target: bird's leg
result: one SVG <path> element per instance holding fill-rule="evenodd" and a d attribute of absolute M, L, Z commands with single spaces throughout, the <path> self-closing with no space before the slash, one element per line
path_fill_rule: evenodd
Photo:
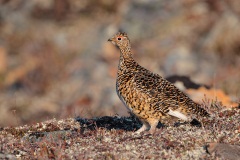
<path fill-rule="evenodd" d="M 142 127 L 135 132 L 136 133 L 138 134 L 144 131 L 149 130 L 150 126 L 151 125 L 147 124 L 149 123 L 144 120 L 141 120 L 142 124 L 143 123 Z"/>
<path fill-rule="evenodd" d="M 149 123 L 151 127 L 149 131 L 147 131 L 151 134 L 154 134 L 159 121 L 158 119 L 148 119 L 148 123 Z"/>

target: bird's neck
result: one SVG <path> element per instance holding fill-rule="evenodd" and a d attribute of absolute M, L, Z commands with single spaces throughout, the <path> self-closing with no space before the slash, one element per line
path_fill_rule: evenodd
<path fill-rule="evenodd" d="M 120 56 L 122 56 L 122 57 L 127 59 L 128 58 L 132 58 L 132 56 L 131 47 L 120 47 Z"/>
<path fill-rule="evenodd" d="M 129 47 L 125 47 L 127 48 L 120 48 L 120 55 L 119 68 L 130 70 L 132 69 L 130 68 L 133 68 L 136 63 L 132 56 L 131 48 Z"/>

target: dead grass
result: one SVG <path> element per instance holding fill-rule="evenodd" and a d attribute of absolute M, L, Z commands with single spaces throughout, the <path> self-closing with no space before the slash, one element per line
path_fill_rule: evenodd
<path fill-rule="evenodd" d="M 149 135 L 145 134 L 137 135 L 132 132 L 141 126 L 140 122 L 133 116 L 128 117 L 110 116 L 88 119 L 81 118 L 79 117 L 75 119 L 71 118 L 60 120 L 53 119 L 45 122 L 17 127 L 6 127 L 0 129 L 0 157 L 8 156 L 19 157 L 26 159 L 102 159 L 216 159 L 217 154 L 208 154 L 203 147 L 212 142 L 229 144 L 234 145 L 240 145 L 240 125 L 239 127 L 240 111 L 238 108 L 224 109 L 216 102 L 211 104 L 210 111 L 215 115 L 211 118 L 206 118 L 202 119 L 204 127 L 188 124 L 184 124 L 179 126 L 159 125 L 155 135 Z"/>

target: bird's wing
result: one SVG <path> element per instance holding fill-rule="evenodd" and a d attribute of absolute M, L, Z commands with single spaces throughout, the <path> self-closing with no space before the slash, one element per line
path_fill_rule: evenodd
<path fill-rule="evenodd" d="M 181 116 L 180 110 L 184 109 L 190 99 L 181 91 L 171 83 L 160 76 L 151 72 L 147 70 L 142 70 L 142 71 L 135 74 L 133 80 L 134 85 L 138 91 L 146 94 L 152 99 L 152 103 L 156 104 L 156 109 L 158 109 L 173 116 L 183 119 L 185 118 L 182 114 Z M 176 109 L 177 111 L 178 109 L 179 113 L 177 112 L 175 113 Z"/>

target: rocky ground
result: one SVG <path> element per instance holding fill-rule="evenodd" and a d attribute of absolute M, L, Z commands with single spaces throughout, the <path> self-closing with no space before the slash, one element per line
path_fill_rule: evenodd
<path fill-rule="evenodd" d="M 79 117 L 75 119 L 71 118 L 60 120 L 54 119 L 32 125 L 26 125 L 18 127 L 6 127 L 0 129 L 0 158 L 5 159 L 15 159 L 19 158 L 24 159 L 227 159 L 235 160 L 239 158 L 240 154 L 240 108 L 224 109 L 217 104 L 212 104 L 211 109 L 208 110 L 213 113 L 213 117 L 201 119 L 203 126 L 198 125 L 201 123 L 192 122 L 191 124 L 181 124 L 175 123 L 175 125 L 159 124 L 155 135 L 141 134 L 136 134 L 132 132 L 141 126 L 140 122 L 134 117 L 108 116 L 90 119 L 87 119 Z"/>

